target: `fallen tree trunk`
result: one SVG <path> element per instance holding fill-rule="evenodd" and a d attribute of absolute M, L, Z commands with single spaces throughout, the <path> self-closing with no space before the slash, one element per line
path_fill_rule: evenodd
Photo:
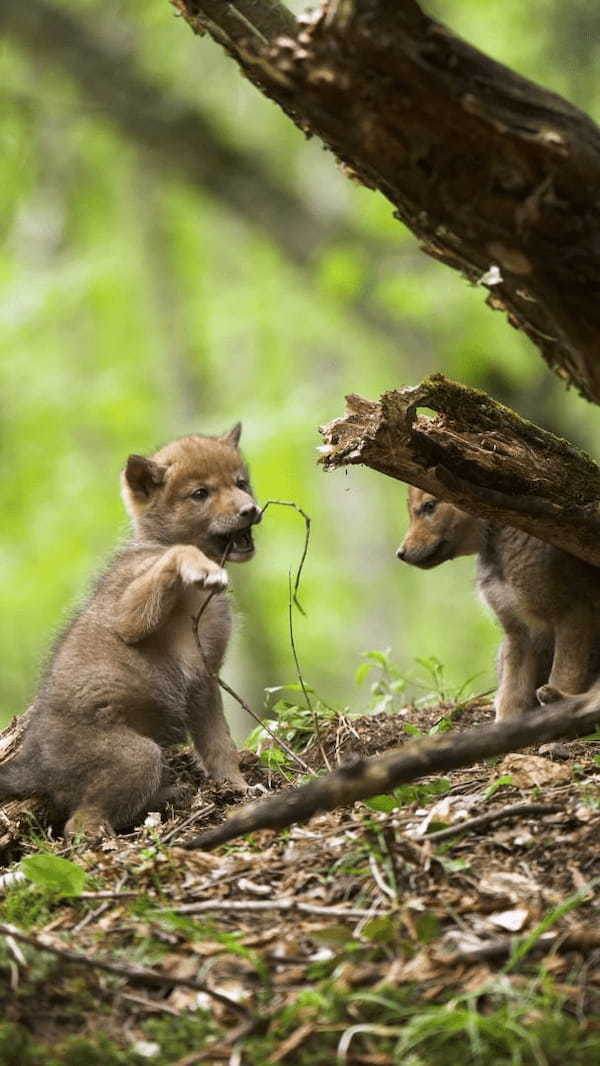
<path fill-rule="evenodd" d="M 581 697 L 563 701 L 551 709 L 536 710 L 507 723 L 497 723 L 468 730 L 461 734 L 451 732 L 411 743 L 385 756 L 358 761 L 302 786 L 249 805 L 220 825 L 182 844 L 184 848 L 209 850 L 236 837 L 261 829 L 280 829 L 295 823 L 305 822 L 317 814 L 390 791 L 399 785 L 436 773 L 468 766 L 481 760 L 561 738 L 573 738 L 592 732 L 600 723 L 600 692 L 593 690 L 588 699 Z"/>
<path fill-rule="evenodd" d="M 381 191 L 396 208 L 396 216 L 414 232 L 425 252 L 489 288 L 489 305 L 507 312 L 511 324 L 524 331 L 563 380 L 573 383 L 588 398 L 600 402 L 600 213 L 596 194 L 600 181 L 600 129 L 580 110 L 479 52 L 423 13 L 416 0 L 329 0 L 320 11 L 295 18 L 279 0 L 171 0 L 196 33 L 209 33 L 235 60 L 259 89 L 278 103 L 305 133 L 319 135 L 344 163 L 352 176 Z"/>
<path fill-rule="evenodd" d="M 594 565 L 600 565 L 600 467 L 566 441 L 525 420 L 484 393 L 452 382 L 441 375 L 434 375 L 418 385 L 385 393 L 377 403 L 354 395 L 347 397 L 347 414 L 320 429 L 324 439 L 321 462 L 328 469 L 351 464 L 362 464 L 396 479 L 412 484 L 473 514 L 519 528 Z M 430 413 L 418 413 L 424 407 Z"/>

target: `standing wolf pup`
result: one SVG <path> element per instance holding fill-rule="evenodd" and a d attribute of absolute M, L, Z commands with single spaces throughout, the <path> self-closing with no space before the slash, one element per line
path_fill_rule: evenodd
<path fill-rule="evenodd" d="M 247 786 L 238 766 L 238 757 L 225 720 L 216 675 L 221 667 L 231 630 L 231 611 L 225 590 L 229 581 L 221 560 L 243 562 L 254 554 L 251 528 L 261 517 L 238 446 L 241 429 L 239 424 L 221 438 L 190 435 L 170 443 L 149 458 L 131 454 L 122 476 L 122 495 L 133 524 L 133 537 L 115 556 L 90 597 L 59 640 L 32 709 L 20 754 L 0 767 L 0 798 L 44 794 L 67 820 L 65 835 L 108 833 L 127 824 L 158 801 L 166 786 L 161 749 L 182 741 L 189 732 L 209 776 L 243 792 Z"/>
<path fill-rule="evenodd" d="M 494 612 L 504 631 L 505 637 L 498 658 L 499 685 L 495 701 L 496 719 L 501 722 L 519 716 L 539 703 L 544 704 L 585 691 L 598 674 L 600 646 L 600 570 L 520 530 L 475 517 L 414 487 L 408 491 L 409 529 L 396 555 L 405 562 L 426 570 L 458 556 L 478 553 L 478 585 L 480 593 Z"/>

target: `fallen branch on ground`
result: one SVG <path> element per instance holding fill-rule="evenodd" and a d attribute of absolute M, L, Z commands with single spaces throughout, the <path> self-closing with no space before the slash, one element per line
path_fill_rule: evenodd
<path fill-rule="evenodd" d="M 398 480 L 412 484 L 479 517 L 492 519 L 521 529 L 592 564 L 600 566 L 600 467 L 586 454 L 520 416 L 481 391 L 466 387 L 436 374 L 415 386 L 384 393 L 378 403 L 353 395 L 347 397 L 347 414 L 323 427 L 322 464 L 328 469 L 360 463 Z M 417 412 L 425 407 L 427 414 Z"/>
<path fill-rule="evenodd" d="M 528 943 L 529 937 L 503 937 L 484 942 L 472 948 L 461 948 L 448 954 L 436 951 L 436 960 L 444 963 L 450 967 L 466 962 L 472 963 L 497 961 L 509 957 L 523 945 Z M 542 934 L 529 949 L 528 954 L 561 953 L 576 951 L 588 954 L 600 948 L 600 933 L 597 929 L 583 927 L 566 933 L 553 931 Z"/>
<path fill-rule="evenodd" d="M 247 1008 L 225 995 L 212 989 L 204 983 L 193 978 L 178 977 L 155 970 L 121 962 L 115 962 L 83 953 L 74 951 L 52 941 L 46 935 L 27 933 L 8 923 L 0 923 L 0 936 L 22 942 L 39 951 L 47 952 L 61 958 L 65 961 L 90 968 L 98 969 L 134 981 L 139 981 L 146 984 L 163 986 L 181 986 L 201 991 L 236 1012 L 247 1015 Z"/>
<path fill-rule="evenodd" d="M 496 822 L 525 816 L 557 813 L 563 809 L 557 804 L 545 803 L 516 803 L 503 808 L 494 810 L 485 814 L 460 821 L 446 828 L 429 833 L 422 840 L 438 842 L 471 830 L 480 829 Z"/>
<path fill-rule="evenodd" d="M 261 829 L 280 829 L 295 823 L 306 822 L 318 813 L 337 808 L 393 790 L 397 786 L 429 775 L 470 765 L 481 760 L 561 738 L 572 738 L 590 733 L 600 724 L 600 692 L 592 690 L 588 698 L 582 697 L 562 701 L 550 709 L 537 710 L 507 723 L 495 723 L 458 734 L 451 732 L 413 742 L 382 757 L 360 760 L 302 786 L 246 806 L 221 825 L 183 843 L 183 847 L 209 850 L 236 837 Z"/>

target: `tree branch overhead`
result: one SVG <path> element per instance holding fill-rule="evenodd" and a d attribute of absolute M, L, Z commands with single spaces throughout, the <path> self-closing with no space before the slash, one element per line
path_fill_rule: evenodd
<path fill-rule="evenodd" d="M 234 56 L 246 74 L 264 93 L 276 100 L 305 132 L 318 135 L 365 185 L 379 189 L 396 208 L 396 216 L 413 230 L 427 253 L 489 288 L 489 305 L 506 311 L 510 322 L 528 335 L 551 367 L 590 400 L 600 401 L 600 270 L 597 253 L 600 231 L 597 190 L 600 179 L 600 129 L 579 109 L 487 57 L 424 14 L 414 0 L 333 0 L 318 13 L 294 19 L 272 0 L 259 20 L 252 0 L 224 5 L 214 0 L 172 0 L 196 32 L 208 32 Z M 232 10 L 240 16 L 232 29 Z M 242 15 L 247 29 L 239 28 Z"/>

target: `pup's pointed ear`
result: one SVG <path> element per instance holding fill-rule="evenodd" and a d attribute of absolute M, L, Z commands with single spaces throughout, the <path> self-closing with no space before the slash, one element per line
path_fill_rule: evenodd
<path fill-rule="evenodd" d="M 220 438 L 223 442 L 236 448 L 238 448 L 242 430 L 242 426 L 241 422 L 237 422 L 229 431 Z"/>
<path fill-rule="evenodd" d="M 150 459 L 140 455 L 132 454 L 128 458 L 123 478 L 133 494 L 138 497 L 149 497 L 153 491 L 163 483 L 166 475 L 166 468 Z"/>

